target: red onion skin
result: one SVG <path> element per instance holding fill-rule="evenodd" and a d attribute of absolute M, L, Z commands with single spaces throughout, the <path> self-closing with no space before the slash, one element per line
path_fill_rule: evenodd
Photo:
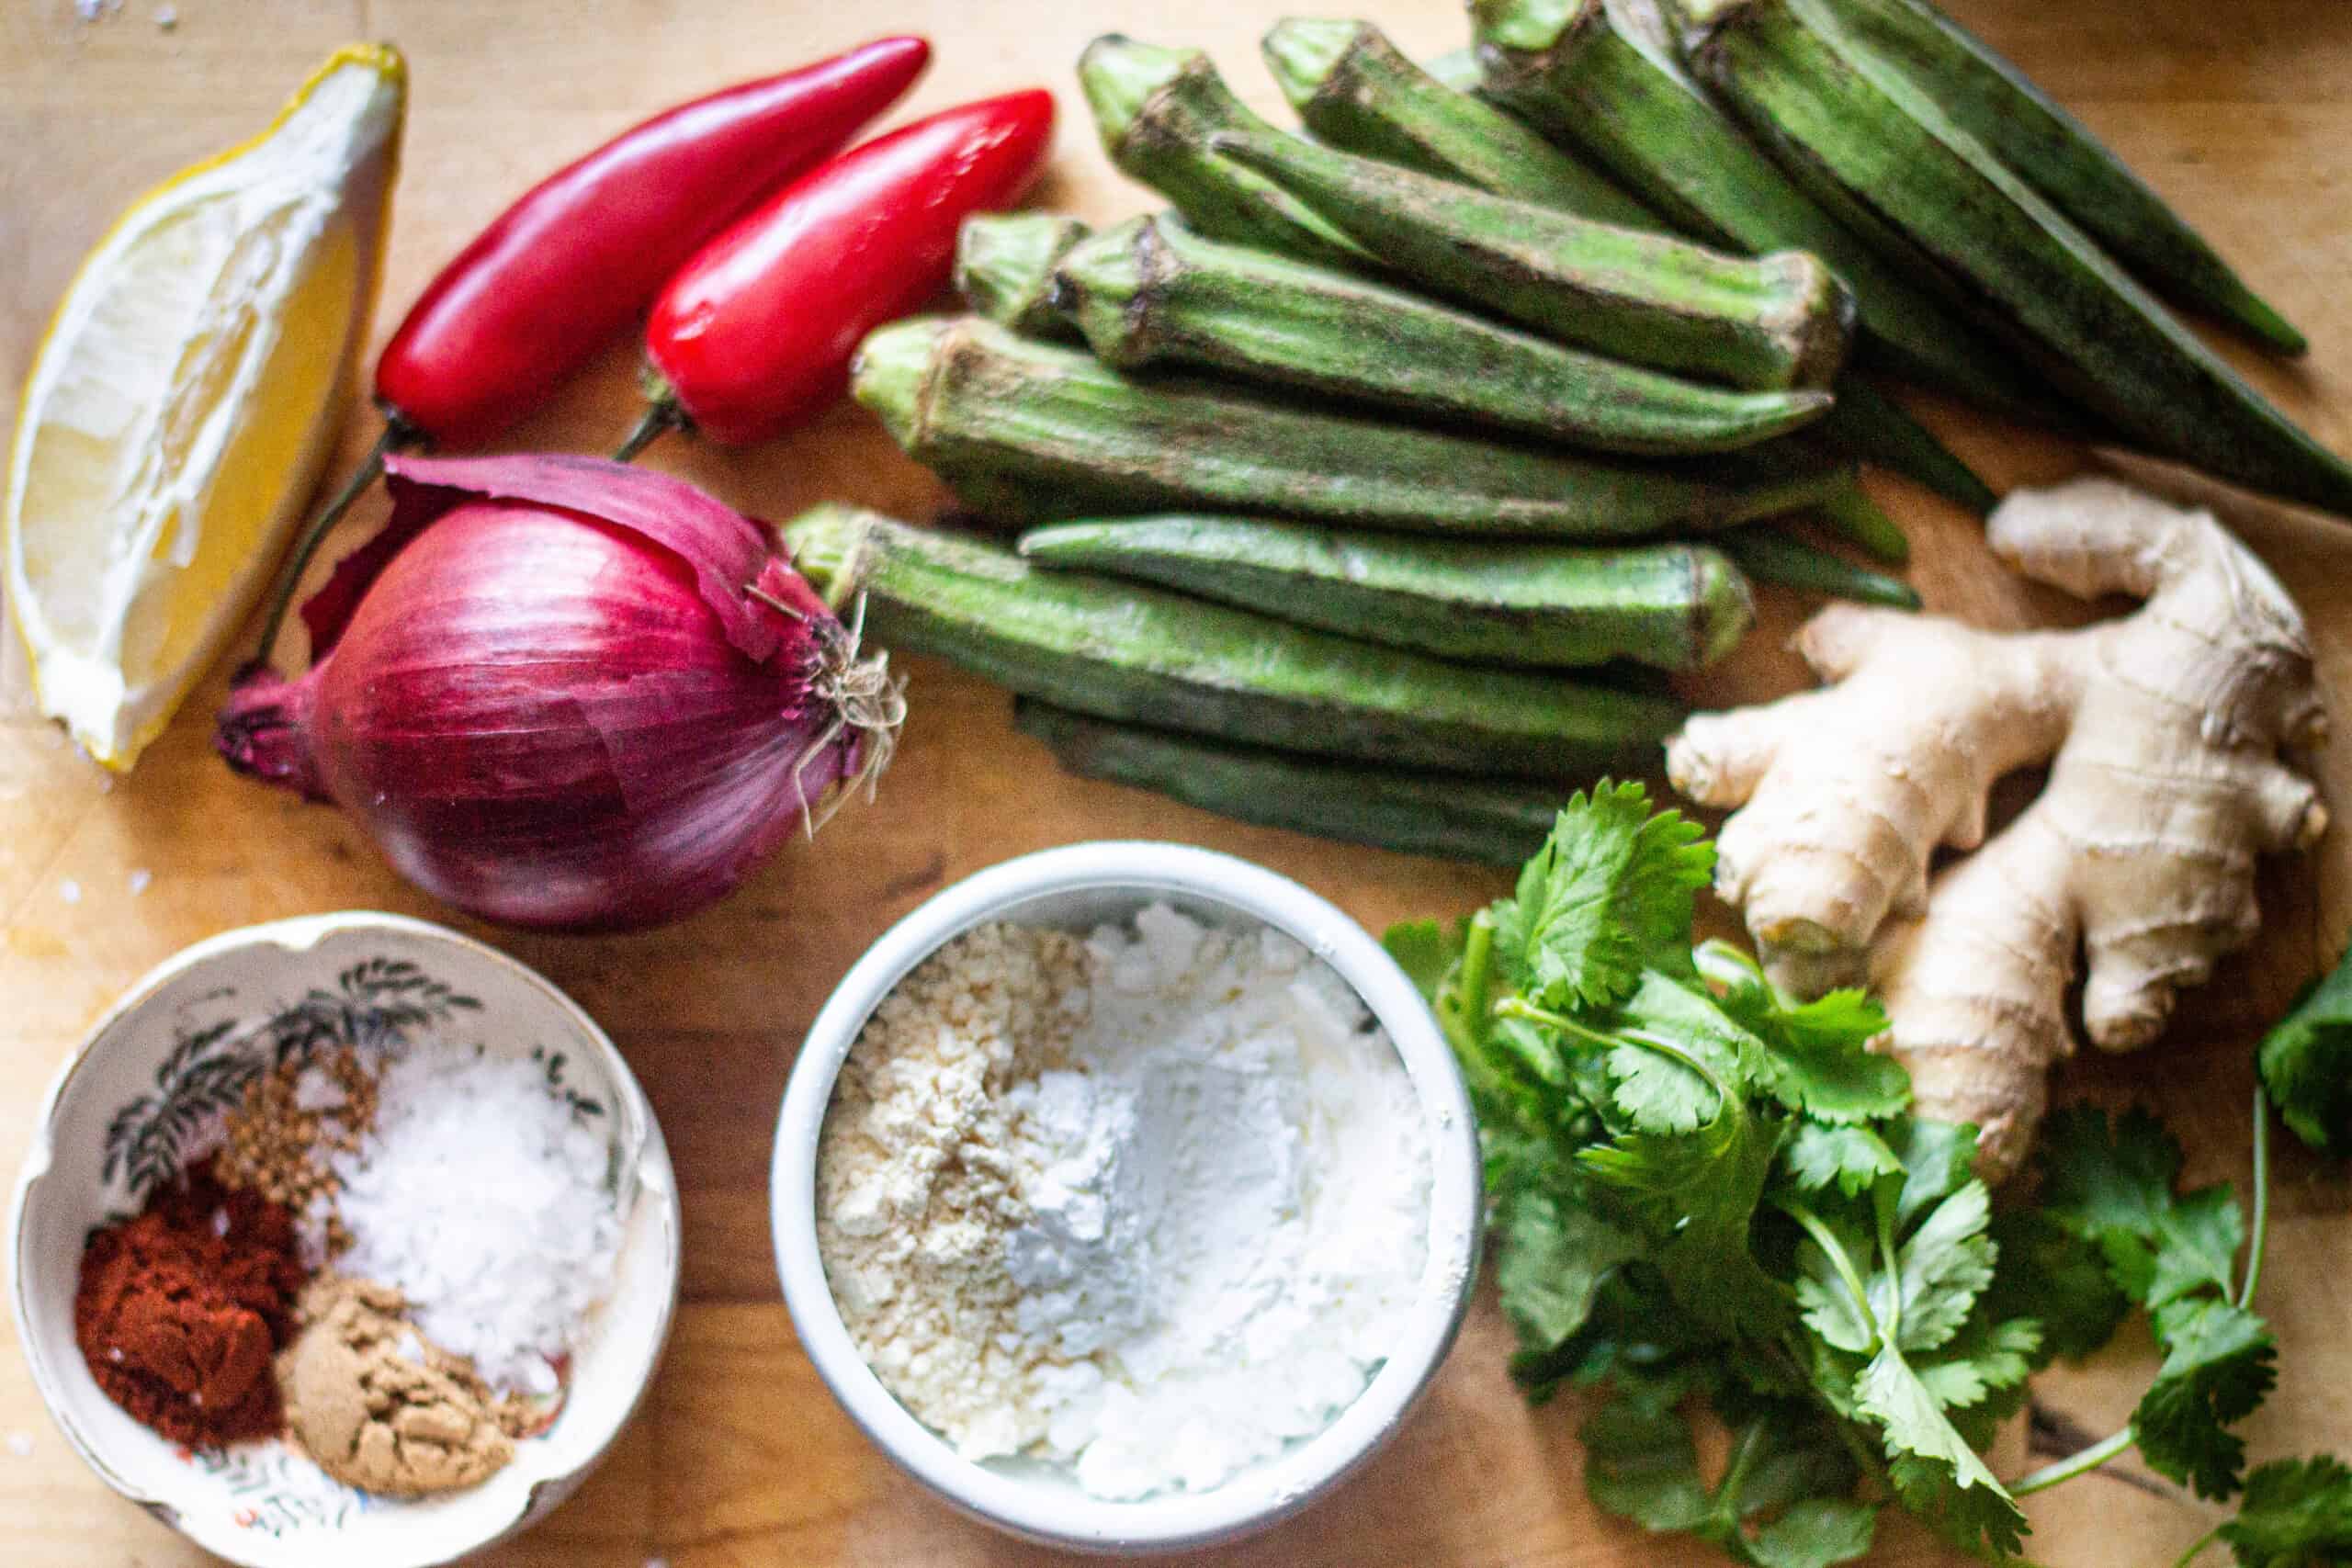
<path fill-rule="evenodd" d="M 721 611 L 711 599 L 726 588 L 633 527 L 529 501 L 481 498 L 478 491 L 396 541 L 321 662 L 293 682 L 266 675 L 232 694 L 220 739 L 232 765 L 342 806 L 405 877 L 452 905 L 497 922 L 542 930 L 627 929 L 678 918 L 721 897 L 804 822 L 804 810 L 857 769 L 856 732 L 834 728 L 834 707 L 818 690 L 820 626 L 833 625 L 806 584 L 772 556 L 760 564 L 759 585 L 813 618 L 796 620 L 739 594 Z M 431 474 L 534 460 L 401 463 L 412 484 Z M 729 570 L 741 570 L 741 540 L 724 536 L 714 557 Z M 729 632 L 770 649 L 763 659 L 748 654 Z"/>

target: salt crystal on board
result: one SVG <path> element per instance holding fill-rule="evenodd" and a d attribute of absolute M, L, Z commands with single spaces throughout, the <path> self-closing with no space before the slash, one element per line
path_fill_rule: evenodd
<path fill-rule="evenodd" d="M 127 885 L 130 895 L 135 897 L 144 893 L 153 881 L 153 873 L 145 868 L 135 868 L 129 874 Z"/>
<path fill-rule="evenodd" d="M 34 1440 L 30 1432 L 17 1430 L 9 1433 L 6 1440 L 7 1450 L 13 1456 L 20 1459 L 28 1457 L 33 1453 Z"/>
<path fill-rule="evenodd" d="M 61 881 L 58 887 L 58 896 L 62 902 L 69 905 L 77 905 L 82 901 L 83 890 L 77 880 L 67 878 Z"/>

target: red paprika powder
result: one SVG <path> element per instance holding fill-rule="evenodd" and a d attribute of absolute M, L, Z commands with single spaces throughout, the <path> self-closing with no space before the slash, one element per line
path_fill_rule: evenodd
<path fill-rule="evenodd" d="M 137 1419 L 175 1441 L 196 1447 L 272 1435 L 283 1428 L 283 1414 L 272 1359 L 292 1332 L 292 1303 L 304 1280 L 291 1212 L 254 1192 L 224 1188 L 208 1165 L 153 1192 L 139 1216 L 93 1233 L 85 1247 L 74 1305 L 75 1339 L 102 1391 Z"/>

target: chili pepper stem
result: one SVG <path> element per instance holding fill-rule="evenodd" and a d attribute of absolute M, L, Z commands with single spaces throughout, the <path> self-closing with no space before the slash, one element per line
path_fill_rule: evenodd
<path fill-rule="evenodd" d="M 239 681 L 268 665 L 284 620 L 304 573 L 323 541 L 360 495 L 383 475 L 385 460 L 391 453 L 425 441 L 424 434 L 397 414 L 387 410 L 385 427 L 363 461 L 298 539 L 274 584 L 260 638 L 253 658 L 236 672 Z"/>
<path fill-rule="evenodd" d="M 625 463 L 632 461 L 655 441 L 669 431 L 684 428 L 687 421 L 683 410 L 674 400 L 665 396 L 653 399 L 638 423 L 613 454 L 613 460 Z"/>

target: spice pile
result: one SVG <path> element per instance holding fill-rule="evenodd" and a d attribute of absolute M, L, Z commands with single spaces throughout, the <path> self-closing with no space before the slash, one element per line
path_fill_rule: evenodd
<path fill-rule="evenodd" d="M 832 1290 L 860 1353 L 905 1406 L 975 1460 L 1021 1455 L 1065 1463 L 1086 1492 L 1116 1499 L 1207 1489 L 1319 1432 L 1360 1394 L 1398 1335 L 1426 1260 L 1430 1151 L 1416 1097 L 1394 1047 L 1336 975 L 1279 932 L 1210 929 L 1162 905 L 1087 939 L 1006 924 L 970 931 L 916 969 L 879 1008 L 845 1063 L 820 1145 L 818 1237 Z"/>
<path fill-rule="evenodd" d="M 520 1440 L 552 1421 L 571 1348 L 613 1280 L 620 1234 L 605 1144 L 587 1103 L 558 1088 L 538 1060 L 426 1042 L 368 1058 L 350 1047 L 288 1060 L 254 1077 L 220 1127 L 216 1147 L 153 1191 L 141 1214 L 95 1233 L 86 1248 L 75 1308 L 76 1340 L 106 1393 L 141 1422 L 189 1447 L 288 1435 L 333 1478 L 372 1494 L 411 1497 L 474 1485 L 505 1465 Z"/>

